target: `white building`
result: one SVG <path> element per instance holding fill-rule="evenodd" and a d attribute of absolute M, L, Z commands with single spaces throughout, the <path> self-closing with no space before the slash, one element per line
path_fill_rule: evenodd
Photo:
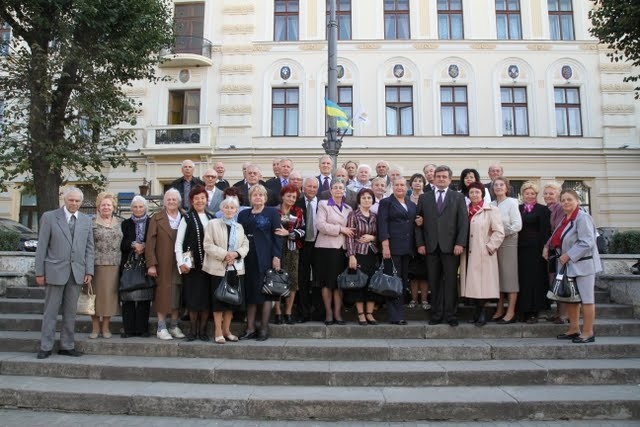
<path fill-rule="evenodd" d="M 425 163 L 448 164 L 457 174 L 465 167 L 477 168 L 485 180 L 489 164 L 499 162 L 515 185 L 530 179 L 541 183 L 554 179 L 580 189 L 599 226 L 638 228 L 640 173 L 640 114 L 631 83 L 622 83 L 623 76 L 638 71 L 625 64 L 609 62 L 605 49 L 589 33 L 588 13 L 593 2 L 582 0 L 337 0 L 340 37 L 338 51 L 340 104 L 350 112 L 366 112 L 368 122 L 355 122 L 353 134 L 345 137 L 338 161 L 355 160 L 372 165 L 380 158 L 402 166 L 406 176 L 420 171 Z M 265 178 L 271 176 L 271 158 L 288 156 L 302 175 L 316 173 L 325 131 L 324 99 L 327 81 L 326 0 L 228 0 L 174 1 L 178 42 L 158 71 L 173 80 L 156 85 L 139 82 L 128 93 L 142 104 L 136 132 L 140 135 L 131 155 L 138 161 L 139 172 L 122 169 L 108 171 L 110 191 L 133 192 L 145 179 L 151 183 L 151 194 L 161 194 L 163 186 L 178 176 L 181 159 L 194 159 L 199 175 L 216 159 L 225 162 L 229 181 L 240 179 L 242 162 L 249 161 L 262 165 Z M 27 211 L 17 190 L 4 195 L 5 215 L 16 217 Z"/>

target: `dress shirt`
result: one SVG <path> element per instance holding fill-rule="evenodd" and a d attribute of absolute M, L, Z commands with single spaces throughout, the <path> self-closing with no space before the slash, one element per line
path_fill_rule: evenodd
<path fill-rule="evenodd" d="M 78 211 L 72 214 L 67 210 L 66 206 L 63 206 L 63 208 L 65 215 L 66 222 L 69 223 L 71 216 L 74 216 L 76 219 L 77 221 L 78 217 Z"/>

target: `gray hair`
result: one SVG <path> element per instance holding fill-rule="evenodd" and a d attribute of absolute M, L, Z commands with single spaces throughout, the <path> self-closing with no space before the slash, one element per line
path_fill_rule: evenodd
<path fill-rule="evenodd" d="M 362 164 L 358 166 L 357 169 L 358 172 L 363 168 L 367 170 L 367 171 L 370 176 L 372 172 L 372 168 L 368 165 L 364 164 Z"/>
<path fill-rule="evenodd" d="M 305 176 L 303 180 L 303 186 L 306 185 L 307 182 L 312 180 L 319 184 L 318 182 L 318 178 L 315 176 Z"/>
<path fill-rule="evenodd" d="M 338 184 L 342 184 L 344 188 L 346 185 L 345 180 L 344 180 L 341 178 L 336 178 L 331 181 L 331 185 L 330 187 L 332 190 L 334 186 Z"/>
<path fill-rule="evenodd" d="M 137 202 L 138 202 L 142 203 L 146 211 L 148 208 L 148 202 L 144 197 L 140 195 L 137 195 L 132 198 L 130 205 L 132 205 Z"/>
<path fill-rule="evenodd" d="M 219 206 L 221 210 L 225 206 L 229 205 L 233 206 L 237 209 L 239 209 L 239 202 L 237 197 L 233 196 L 228 196 L 230 197 L 226 197 L 223 201 L 221 201 Z"/>
<path fill-rule="evenodd" d="M 170 194 L 175 194 L 175 195 L 177 198 L 179 204 L 183 203 L 182 202 L 182 197 L 180 193 L 177 189 L 173 188 L 171 188 L 165 192 L 163 199 L 163 203 L 167 202 L 166 201 L 167 196 Z"/>
<path fill-rule="evenodd" d="M 184 166 L 189 164 L 190 166 L 195 167 L 195 163 L 191 160 L 187 159 L 182 161 L 181 165 Z"/>
<path fill-rule="evenodd" d="M 67 200 L 68 194 L 69 196 L 72 192 L 73 193 L 79 194 L 81 198 L 81 202 L 83 201 L 84 197 L 84 195 L 81 189 L 77 187 L 73 186 L 64 189 L 63 194 L 63 200 Z"/>

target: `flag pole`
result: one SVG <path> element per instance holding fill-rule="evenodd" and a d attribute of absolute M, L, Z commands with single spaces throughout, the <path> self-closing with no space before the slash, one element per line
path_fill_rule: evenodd
<path fill-rule="evenodd" d="M 337 34 L 336 7 L 336 0 L 329 0 L 329 20 L 327 26 L 328 50 L 328 99 L 338 103 L 337 74 Z M 332 116 L 328 116 L 328 129 L 323 144 L 322 144 L 326 154 L 330 156 L 332 160 L 332 174 L 336 174 L 338 155 L 343 140 L 340 136 L 340 130 L 337 126 L 337 118 Z"/>

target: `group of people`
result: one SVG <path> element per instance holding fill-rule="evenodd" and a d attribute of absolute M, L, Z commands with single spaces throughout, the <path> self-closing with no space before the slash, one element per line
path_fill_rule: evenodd
<path fill-rule="evenodd" d="M 458 304 L 461 297 L 476 308 L 470 321 L 481 327 L 491 320 L 503 325 L 519 321 L 536 324 L 540 312 L 550 308 L 546 295 L 555 271 L 562 267 L 576 280 L 582 299 L 584 326 L 580 331 L 578 304 L 559 304 L 555 323 L 569 322 L 568 330 L 557 337 L 579 343 L 594 342 L 594 282 L 600 267 L 593 219 L 581 208 L 578 195 L 554 182 L 544 185 L 541 205 L 537 185 L 530 181 L 521 186 L 521 205 L 499 164 L 489 168 L 490 183 L 482 185 L 477 169 L 463 169 L 457 189 L 453 185 L 451 168 L 429 164 L 406 180 L 402 171 L 382 160 L 376 164 L 375 175 L 370 167 L 350 160 L 332 174 L 332 159 L 322 155 L 317 176 L 302 177 L 287 158 L 273 160 L 274 178 L 264 181 L 258 165 L 243 164 L 243 179 L 232 185 L 224 179 L 224 165 L 219 161 L 199 179 L 193 176 L 194 162 L 184 160 L 181 175 L 164 194 L 162 210 L 150 216 L 145 198 L 136 195 L 131 203 L 131 217 L 123 221 L 114 215 L 118 202 L 112 193 L 99 193 L 95 218 L 79 213 L 83 195 L 78 188 L 66 189 L 63 207 L 42 216 L 36 263 L 36 282 L 47 289 L 39 358 L 49 357 L 53 344 L 56 313 L 63 306 L 60 354 L 81 355 L 73 347 L 73 326 L 80 285 L 92 285 L 96 293 L 96 309 L 89 338 L 111 338 L 110 318 L 121 309 L 123 320 L 122 337 L 147 336 L 151 302 L 157 314 L 157 338 L 167 340 L 178 338 L 212 340 L 219 344 L 247 339 L 268 340 L 270 322 L 278 324 L 323 320 L 326 325 L 344 325 L 343 303 L 355 305 L 359 325 L 376 325 L 375 313 L 384 304 L 390 324 L 407 325 L 405 309 L 418 306 L 431 311 L 429 324 L 458 325 Z M 406 294 L 384 298 L 365 288 L 346 291 L 339 289 L 336 277 L 346 269 L 359 269 L 370 278 L 378 267 L 401 278 Z M 131 259 L 144 262 L 149 276 L 155 279 L 155 287 L 119 293 L 119 278 L 124 264 Z M 290 292 L 286 299 L 262 293 L 263 275 L 270 269 L 288 271 Z M 241 307 L 219 301 L 214 293 L 223 281 L 242 286 L 243 302 Z M 246 330 L 238 338 L 229 328 L 235 311 L 246 313 Z M 184 309 L 191 325 L 186 335 L 177 324 Z M 497 309 L 492 315 L 484 307 L 489 300 L 498 300 Z M 212 338 L 208 324 L 213 317 Z"/>

